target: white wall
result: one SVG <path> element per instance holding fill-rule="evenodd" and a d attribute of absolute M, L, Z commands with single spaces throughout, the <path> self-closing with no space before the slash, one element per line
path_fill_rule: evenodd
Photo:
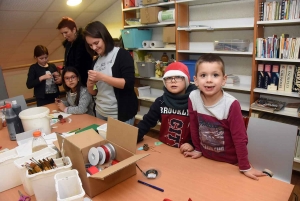
<path fill-rule="evenodd" d="M 98 17 L 97 17 L 92 21 L 99 21 L 103 23 L 106 26 L 113 38 L 119 38 L 121 34 L 120 30 L 123 28 L 122 19 L 122 15 L 121 0 L 118 0 L 110 7 L 105 11 L 101 13 Z"/>

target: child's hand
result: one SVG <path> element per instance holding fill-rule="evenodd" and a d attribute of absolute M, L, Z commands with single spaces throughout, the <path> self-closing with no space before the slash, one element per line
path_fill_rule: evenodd
<path fill-rule="evenodd" d="M 186 157 L 191 157 L 193 159 L 200 158 L 202 156 L 202 152 L 200 152 L 195 150 L 190 152 L 185 152 L 182 154 Z"/>
<path fill-rule="evenodd" d="M 257 170 L 256 169 L 252 167 L 251 169 L 245 172 L 243 172 L 245 176 L 249 177 L 250 178 L 255 180 L 259 180 L 258 177 L 267 176 L 266 174 L 261 171 Z"/>
<path fill-rule="evenodd" d="M 59 109 L 60 110 L 64 112 L 64 111 L 66 107 L 62 101 L 61 101 L 57 103 L 57 105 Z"/>
<path fill-rule="evenodd" d="M 52 74 L 54 78 L 55 84 L 61 84 L 62 83 L 62 79 L 59 73 L 57 72 L 55 72 Z"/>
<path fill-rule="evenodd" d="M 42 81 L 47 79 L 51 79 L 52 77 L 52 75 L 50 74 L 46 74 L 41 76 L 40 75 L 39 80 Z"/>
<path fill-rule="evenodd" d="M 185 143 L 181 145 L 180 148 L 180 152 L 182 153 L 186 152 L 190 152 L 194 150 L 194 149 L 189 143 Z"/>

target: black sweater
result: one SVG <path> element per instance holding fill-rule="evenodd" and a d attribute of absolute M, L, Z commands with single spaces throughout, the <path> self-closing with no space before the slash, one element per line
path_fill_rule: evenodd
<path fill-rule="evenodd" d="M 65 48 L 64 65 L 66 67 L 70 66 L 75 67 L 78 71 L 81 77 L 81 81 L 82 85 L 86 86 L 88 74 L 88 70 L 92 70 L 92 63 L 93 61 L 91 56 L 87 51 L 85 45 L 85 41 L 82 34 L 82 29 L 80 28 L 77 32 L 77 36 L 76 40 L 72 43 L 66 40 L 62 43 Z"/>
<path fill-rule="evenodd" d="M 30 89 L 34 88 L 34 94 L 36 98 L 45 98 L 45 92 L 46 84 L 46 80 L 40 81 L 39 78 L 40 76 L 45 75 L 46 71 L 46 68 L 42 67 L 37 63 L 31 65 L 28 72 L 28 76 L 26 84 L 28 89 Z M 57 72 L 57 69 L 55 65 L 53 64 L 48 63 L 48 69 L 51 73 Z M 57 97 L 59 94 L 59 90 L 57 86 Z"/>

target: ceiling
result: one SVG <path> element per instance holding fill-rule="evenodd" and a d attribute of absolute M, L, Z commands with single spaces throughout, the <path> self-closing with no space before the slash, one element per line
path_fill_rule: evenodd
<path fill-rule="evenodd" d="M 35 62 L 33 58 L 33 50 L 36 45 L 43 45 L 47 47 L 49 52 L 49 59 L 52 60 L 62 59 L 64 51 L 62 45 L 63 38 L 56 28 L 62 17 L 67 16 L 74 19 L 78 27 L 84 27 L 88 22 L 92 21 L 96 18 L 118 0 L 83 0 L 79 6 L 71 7 L 66 5 L 66 0 L 0 0 L 0 66 L 4 67 L 4 68 L 21 65 L 28 64 Z"/>

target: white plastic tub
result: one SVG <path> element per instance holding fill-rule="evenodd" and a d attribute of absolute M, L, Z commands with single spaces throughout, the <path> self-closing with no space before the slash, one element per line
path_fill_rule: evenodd
<path fill-rule="evenodd" d="M 30 158 L 32 158 L 32 157 L 37 160 L 45 158 L 51 158 L 55 159 L 57 154 L 57 151 L 51 148 L 48 147 L 33 153 L 32 154 L 21 158 L 14 161 L 14 163 L 18 170 L 19 176 L 22 182 L 25 192 L 30 196 L 32 196 L 34 193 L 32 188 L 31 181 L 26 176 L 26 172 L 28 172 L 26 168 L 22 166 L 26 162 L 30 162 Z"/>
<path fill-rule="evenodd" d="M 78 171 L 74 169 L 72 170 L 71 170 L 55 174 L 54 178 L 55 182 L 55 187 L 57 194 L 57 201 L 82 201 L 85 194 L 85 192 L 82 187 L 82 183 L 79 177 L 78 172 Z"/>
<path fill-rule="evenodd" d="M 50 134 L 51 133 L 50 120 L 48 116 L 50 112 L 50 110 L 46 107 L 33 107 L 35 108 L 31 108 L 21 111 L 19 114 L 19 118 L 21 119 L 24 130 L 25 131 L 27 131 L 35 129 L 42 128 L 44 133 L 46 134 Z"/>
<path fill-rule="evenodd" d="M 0 188 L 0 192 L 2 192 L 11 188 L 13 188 L 22 184 L 22 182 L 20 176 L 19 176 L 17 167 L 15 166 L 13 162 L 19 157 L 15 149 L 11 149 L 13 150 L 6 151 L 2 153 L 0 153 L 0 169 L 1 177 Z"/>
<path fill-rule="evenodd" d="M 33 192 L 34 190 L 35 197 L 37 201 L 52 201 L 56 200 L 57 196 L 55 188 L 55 183 L 54 176 L 56 173 L 63 172 L 69 170 L 71 170 L 72 166 L 72 165 L 71 161 L 69 157 L 66 157 L 66 161 L 68 161 L 68 165 L 64 166 L 63 163 L 62 158 L 54 159 L 55 164 L 56 162 L 57 168 L 37 173 L 30 175 L 29 175 L 27 170 L 26 172 L 26 177 L 31 181 Z"/>

